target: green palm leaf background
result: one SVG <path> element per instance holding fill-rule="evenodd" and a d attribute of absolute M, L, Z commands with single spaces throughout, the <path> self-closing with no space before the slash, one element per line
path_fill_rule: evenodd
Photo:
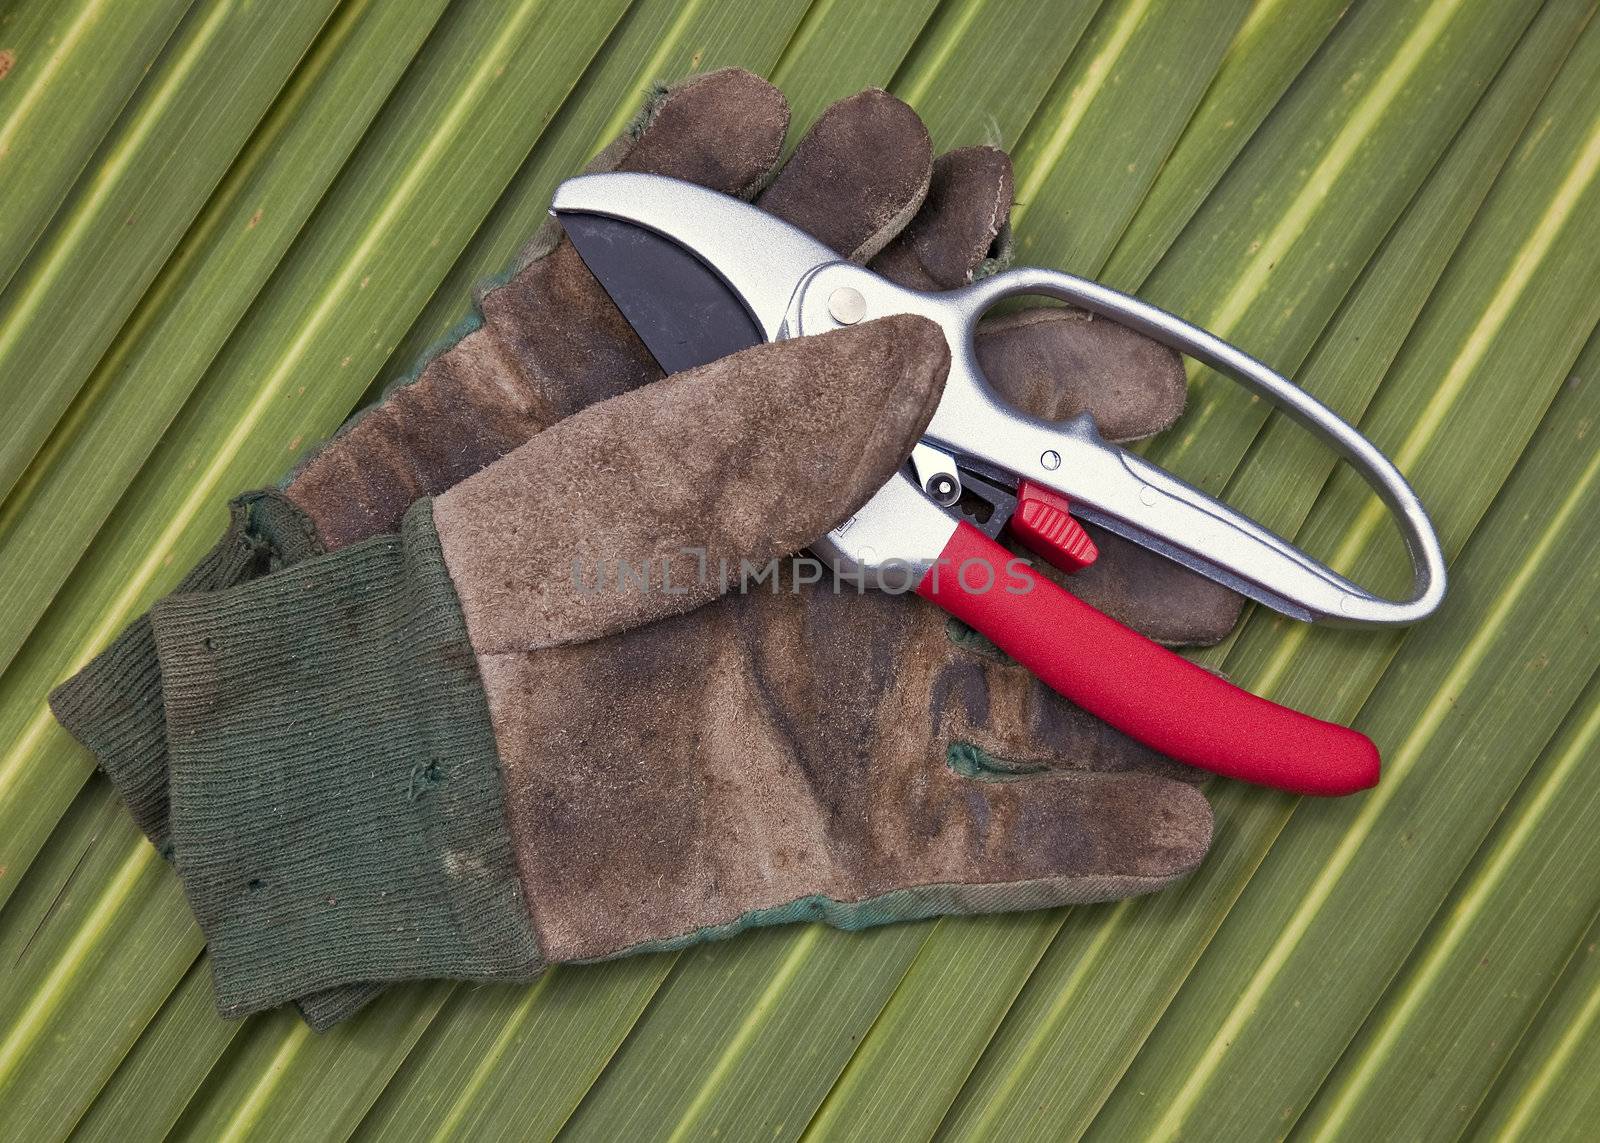
<path fill-rule="evenodd" d="M 1589 0 L 17 0 L 0 8 L 0 1138 L 588 1138 L 1143 1139 L 1594 1137 L 1600 1105 L 1600 149 L 1600 23 Z M 1214 782 L 1218 844 L 1203 870 L 1148 900 L 1022 916 L 929 922 L 849 935 L 813 926 L 765 931 L 687 952 L 554 972 L 527 987 L 404 986 L 334 1033 L 313 1036 L 287 1011 L 232 1024 L 213 1014 L 204 951 L 175 879 L 44 707 L 45 693 L 172 584 L 220 530 L 227 495 L 274 479 L 462 315 L 471 283 L 501 268 L 541 219 L 550 191 L 625 123 L 651 83 L 731 63 L 768 74 L 789 93 L 801 126 L 831 100 L 875 83 L 912 102 L 942 147 L 997 141 L 1016 156 L 1019 259 L 1097 277 L 1204 323 L 1294 376 L 1394 455 L 1431 508 L 1453 567 L 1453 594 L 1434 620 L 1402 632 L 1315 630 L 1257 610 L 1229 642 L 1198 657 L 1259 693 L 1362 728 L 1384 748 L 1387 775 L 1374 792 L 1329 803 Z M 1185 421 L 1149 450 L 1153 458 L 1369 582 L 1399 587 L 1406 561 L 1375 500 L 1314 441 L 1228 384 L 1197 372 Z"/>

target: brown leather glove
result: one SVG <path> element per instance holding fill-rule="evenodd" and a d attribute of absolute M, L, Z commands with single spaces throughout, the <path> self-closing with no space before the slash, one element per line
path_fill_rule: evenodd
<path fill-rule="evenodd" d="M 566 244 L 547 232 L 534 242 L 514 276 L 479 299 L 485 321 L 307 463 L 287 486 L 288 499 L 258 494 L 236 508 L 236 526 L 188 590 L 208 590 L 393 527 L 411 498 L 441 491 L 571 410 L 660 376 L 651 360 Z M 868 92 L 830 108 L 763 195 L 761 205 L 809 229 L 838 249 L 920 289 L 948 287 L 965 281 L 1002 236 L 1010 195 L 1009 167 L 1002 153 L 980 147 L 944 156 L 931 183 L 927 134 L 908 108 L 881 92 Z M 1014 666 L 986 662 L 981 651 L 924 638 L 944 621 L 919 601 L 866 598 L 857 611 L 821 603 L 852 635 L 844 642 L 868 655 L 902 653 L 921 666 L 890 690 L 877 677 L 849 703 L 809 713 L 852 728 L 870 715 L 892 719 L 892 701 L 931 711 L 912 676 L 966 676 L 973 719 L 940 722 L 937 734 L 960 728 L 971 757 L 1024 759 L 1041 750 L 1091 769 L 1168 768 L 1141 748 L 1041 691 Z M 1107 436 L 1124 440 L 1165 426 L 1182 408 L 1183 376 L 1173 355 L 1114 325 L 1065 310 L 1034 310 L 985 324 L 978 344 L 991 379 L 1018 404 L 1042 415 L 1066 417 L 1092 406 Z M 692 81 L 659 99 L 641 129 L 622 138 L 593 165 L 669 173 L 746 195 L 762 185 L 779 153 L 787 114 L 780 94 L 747 73 L 720 72 Z M 1099 606 L 1168 643 L 1217 639 L 1231 626 L 1238 605 L 1226 592 L 1110 537 L 1099 537 L 1105 556 L 1070 585 Z M 129 733 L 127 721 L 95 740 L 92 716 L 106 697 L 89 670 L 57 694 L 57 713 L 106 760 L 131 742 L 146 749 L 139 766 L 108 767 L 153 838 L 166 832 L 166 772 L 158 677 L 148 656 L 135 674 L 156 696 L 154 711 Z M 742 636 L 719 611 L 696 639 Z M 773 672 L 769 648 L 747 648 L 754 668 Z M 795 727 L 819 752 L 832 734 Z M 792 624 L 790 602 L 770 612 L 774 624 Z M 905 626 L 922 612 L 915 638 Z"/>

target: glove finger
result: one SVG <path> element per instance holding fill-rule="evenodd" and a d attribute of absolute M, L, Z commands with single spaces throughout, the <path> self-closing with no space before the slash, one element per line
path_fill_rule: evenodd
<path fill-rule="evenodd" d="M 1070 308 L 1038 307 L 983 320 L 974 339 L 978 361 L 990 383 L 1009 404 L 1036 417 L 1059 422 L 1089 411 L 1106 439 L 1119 442 L 1139 439 L 1166 429 L 1180 416 L 1187 400 L 1187 379 L 1180 356 L 1175 351 L 1116 323 Z"/>
<path fill-rule="evenodd" d="M 784 95 L 769 82 L 741 68 L 728 68 L 701 75 L 660 93 L 647 107 L 640 122 L 590 164 L 589 170 L 621 170 L 657 174 L 687 180 L 738 197 L 749 198 L 769 177 L 780 156 L 789 121 L 789 109 Z"/>
<path fill-rule="evenodd" d="M 931 140 L 919 117 L 907 104 L 880 89 L 868 89 L 831 105 L 816 121 L 757 202 L 762 209 L 806 231 L 844 257 L 864 262 L 880 251 L 913 218 L 928 192 L 932 168 Z"/>
<path fill-rule="evenodd" d="M 1043 419 L 1061 421 L 1089 412 L 1107 440 L 1123 441 L 1141 438 L 1168 427 L 1182 412 L 1188 387 L 1179 354 L 1118 324 L 1070 308 L 1040 307 L 983 321 L 975 341 L 977 357 L 991 385 L 1014 407 Z M 1166 645 L 1210 645 L 1225 637 L 1237 621 L 1245 600 L 1232 590 L 1137 545 L 1096 528 L 1090 529 L 1102 553 L 1093 565 L 1069 577 L 1041 565 L 1038 570 L 1100 610 Z"/>
<path fill-rule="evenodd" d="M 1055 772 L 1037 777 L 996 781 L 968 779 L 945 770 L 936 780 L 907 784 L 889 804 L 901 812 L 880 810 L 877 842 L 888 877 L 906 886 L 947 886 L 951 897 L 943 907 L 955 912 L 994 912 L 1110 900 L 1158 890 L 1196 869 L 1210 847 L 1213 819 L 1209 803 L 1197 788 L 1154 775 Z"/>
<path fill-rule="evenodd" d="M 1201 771 L 1166 758 L 1058 695 L 981 635 L 950 620 L 944 639 L 925 643 L 924 655 L 941 657 L 931 673 L 932 685 L 927 691 L 935 740 L 944 744 L 946 763 L 957 772 L 972 778 L 1006 778 L 1060 769 L 1099 772 L 1141 772 L 1192 783 L 1207 777 Z"/>
<path fill-rule="evenodd" d="M 906 287 L 927 291 L 942 291 L 968 284 L 985 261 L 995 256 L 996 244 L 1004 241 L 1013 195 L 1012 165 L 1008 155 L 997 147 L 978 146 L 949 151 L 935 161 L 926 200 L 913 219 L 869 264 L 873 270 Z"/>
<path fill-rule="evenodd" d="M 1137 544 L 1092 525 L 1086 525 L 1101 553 L 1098 559 L 1088 567 L 1069 576 L 1039 562 L 1035 568 L 1095 608 L 1166 646 L 1209 646 L 1221 641 L 1235 628 L 1246 600 L 1233 590 Z"/>
<path fill-rule="evenodd" d="M 881 487 L 908 454 L 936 408 L 950 360 L 943 333 L 931 321 L 901 314 L 815 337 L 762 345 L 588 408 L 557 425 L 433 501 L 434 524 L 478 654 L 485 655 L 585 640 L 693 608 L 715 596 L 746 560 L 759 564 L 797 549 L 845 519 Z M 624 566 L 644 570 L 652 582 L 639 590 L 602 590 L 574 572 L 601 577 Z"/>

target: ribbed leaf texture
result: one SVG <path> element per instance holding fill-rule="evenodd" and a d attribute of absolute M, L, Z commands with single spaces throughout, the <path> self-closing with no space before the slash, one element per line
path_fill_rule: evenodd
<path fill-rule="evenodd" d="M 1600 417 L 1600 31 L 1593 0 L 392 0 L 20 0 L 0 13 L 0 1135 L 9 1139 L 799 1139 L 1546 1139 L 1592 1137 L 1600 1104 Z M 650 85 L 731 63 L 769 75 L 789 92 L 799 129 L 832 99 L 878 84 L 915 104 L 941 147 L 996 141 L 1016 157 L 1018 260 L 1094 276 L 1200 321 L 1294 376 L 1393 455 L 1431 509 L 1452 564 L 1453 592 L 1439 616 L 1406 632 L 1329 631 L 1253 611 L 1233 638 L 1198 657 L 1253 690 L 1371 734 L 1388 761 L 1376 791 L 1328 803 L 1213 782 L 1218 843 L 1199 874 L 1151 899 L 1023 916 L 926 922 L 851 935 L 813 926 L 764 931 L 686 952 L 554 971 L 530 987 L 398 987 L 347 1026 L 317 1037 L 287 1011 L 233 1024 L 214 1015 L 203 946 L 174 878 L 44 706 L 45 694 L 170 586 L 219 531 L 228 494 L 274 479 L 463 316 L 472 284 L 502 268 L 542 219 L 551 189 L 626 124 Z M 1374 498 L 1324 448 L 1223 380 L 1196 369 L 1186 418 L 1147 453 L 1359 578 L 1398 589 L 1406 561 Z"/>

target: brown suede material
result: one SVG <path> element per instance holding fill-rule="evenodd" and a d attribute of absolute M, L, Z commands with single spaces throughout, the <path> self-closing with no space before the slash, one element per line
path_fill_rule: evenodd
<path fill-rule="evenodd" d="M 924 208 L 871 263 L 871 268 L 903 285 L 925 291 L 947 290 L 968 284 L 998 238 L 1008 218 L 1013 194 L 1012 168 L 1008 154 L 996 148 L 980 146 L 950 151 L 936 160 Z"/>
<path fill-rule="evenodd" d="M 480 327 L 428 365 L 416 383 L 404 386 L 327 445 L 286 487 L 285 492 L 313 521 L 327 551 L 394 529 L 410 503 L 439 492 L 495 460 L 555 419 L 534 388 L 514 380 L 493 331 Z"/>
<path fill-rule="evenodd" d="M 1089 604 L 1167 646 L 1208 646 L 1223 640 L 1237 624 L 1246 599 L 1238 593 L 1149 550 L 1092 525 L 1085 525 L 1099 548 L 1101 558 L 1073 576 L 1064 576 L 1043 563 L 1037 567 Z"/>
<path fill-rule="evenodd" d="M 484 325 L 429 362 L 416 379 L 351 424 L 303 467 L 285 491 L 315 522 L 324 545 L 331 550 L 395 528 L 411 501 L 441 492 L 573 411 L 660 377 L 660 369 L 564 239 L 549 254 L 524 266 L 511 280 L 480 298 Z M 779 157 L 788 121 L 787 103 L 774 87 L 748 72 L 728 68 L 679 85 L 657 103 L 637 139 L 627 143 L 617 162 L 622 168 L 688 179 L 727 193 L 747 196 L 765 181 Z"/>
<path fill-rule="evenodd" d="M 824 586 L 772 593 L 763 587 L 721 599 L 693 613 L 591 644 L 532 655 L 500 656 L 481 664 L 507 780 L 509 823 L 540 943 L 557 959 L 594 958 L 738 920 L 745 913 L 814 895 L 855 902 L 911 886 L 1033 884 L 1030 900 L 1045 906 L 1151 891 L 1192 870 L 1208 849 L 1212 816 L 1204 797 L 1186 785 L 1200 774 L 1162 758 L 1060 698 L 982 639 L 919 600 L 872 593 L 835 595 Z M 1095 602 L 1139 623 L 1173 619 L 1136 596 Z M 1099 394 L 1081 394 L 1098 413 Z"/>
<path fill-rule="evenodd" d="M 1043 883 L 1029 904 L 1041 906 L 1149 891 L 1191 871 L 1209 847 L 1211 816 L 1204 795 L 1186 784 L 1129 768 L 1130 744 L 1101 727 L 1099 753 L 1089 757 L 1071 709 L 1015 665 L 997 663 L 980 647 L 954 647 L 922 602 L 882 596 L 836 596 L 816 588 L 796 594 L 729 596 L 695 613 L 607 639 L 607 654 L 583 645 L 494 660 L 483 672 L 505 772 L 509 825 L 540 947 L 554 960 L 589 959 L 735 921 L 744 914 L 817 894 L 850 903 L 912 886 Z M 983 780 L 958 774 L 944 759 L 973 746 L 1014 767 L 1012 780 Z"/>
<path fill-rule="evenodd" d="M 929 188 L 933 162 L 930 136 L 917 114 L 903 102 L 879 89 L 869 89 L 831 105 L 817 120 L 758 202 L 763 209 L 807 231 L 844 257 L 864 261 L 878 253 L 915 215 Z"/>
<path fill-rule="evenodd" d="M 766 182 L 779 158 L 789 123 L 789 109 L 783 94 L 764 79 L 740 68 L 728 68 L 692 78 L 670 90 L 652 109 L 647 124 L 615 169 L 660 174 L 693 182 L 742 198 L 749 198 Z"/>
<path fill-rule="evenodd" d="M 588 408 L 553 427 L 491 467 L 455 486 L 434 501 L 434 522 L 476 653 L 490 656 L 591 639 L 678 613 L 716 596 L 745 559 L 758 565 L 797 549 L 854 513 L 903 462 L 937 406 L 949 362 L 949 347 L 936 324 L 901 314 L 815 337 L 759 346 Z M 622 567 L 641 570 L 651 580 L 629 586 Z"/>
<path fill-rule="evenodd" d="M 1066 420 L 1091 410 L 1103 437 L 1116 442 L 1132 441 L 1166 429 L 1181 415 L 1187 398 L 1187 379 L 1178 353 L 1111 321 L 1071 308 L 1039 307 L 983 320 L 974 343 L 981 369 L 1009 404 L 1044 420 Z"/>

